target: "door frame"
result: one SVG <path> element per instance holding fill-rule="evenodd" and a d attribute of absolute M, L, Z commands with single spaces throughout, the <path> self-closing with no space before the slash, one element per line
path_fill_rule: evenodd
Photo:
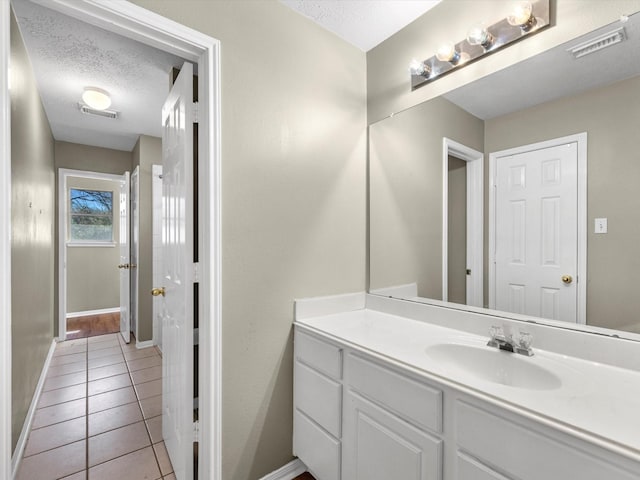
<path fill-rule="evenodd" d="M 129 242 L 130 246 L 130 252 L 135 252 L 135 267 L 130 267 L 131 277 L 130 289 L 131 290 L 129 319 L 131 329 L 131 318 L 135 317 L 135 328 L 132 330 L 136 340 L 136 345 L 140 344 L 138 333 L 139 319 L 139 300 L 140 296 L 139 273 L 137 265 L 139 262 L 139 239 L 140 197 L 139 178 L 140 167 L 138 164 L 133 170 L 130 176 L 130 194 L 129 198 L 130 212 L 129 232 L 130 232 Z M 134 212 L 133 201 L 134 195 L 136 200 Z M 130 261 L 130 264 L 134 265 L 134 261 Z M 135 283 L 135 293 L 133 286 Z M 137 242 L 133 241 L 137 238 Z"/>
<path fill-rule="evenodd" d="M 489 248 L 488 252 L 489 270 L 488 284 L 489 298 L 489 308 L 495 309 L 496 301 L 495 275 L 496 239 L 495 225 L 496 213 L 496 176 L 497 170 L 496 163 L 501 158 L 527 152 L 549 148 L 571 143 L 577 143 L 577 232 L 578 236 L 577 255 L 577 270 L 575 276 L 577 284 L 577 295 L 576 324 L 586 325 L 587 255 L 587 132 L 580 133 L 535 143 L 524 145 L 509 149 L 490 153 L 489 158 L 489 220 L 488 224 L 489 232 Z"/>
<path fill-rule="evenodd" d="M 466 302 L 469 306 L 483 307 L 483 289 L 484 267 L 483 263 L 484 193 L 484 153 L 473 149 L 443 136 L 443 146 L 442 163 L 443 167 L 442 224 L 442 301 L 448 301 L 448 172 L 448 156 L 453 156 L 466 162 L 467 170 L 467 200 L 467 232 L 466 236 L 467 254 L 467 267 L 473 274 L 467 277 Z"/>
<path fill-rule="evenodd" d="M 220 44 L 218 40 L 131 3 L 123 1 L 94 0 L 34 0 L 38 3 L 80 20 L 171 53 L 198 64 L 199 84 L 199 127 L 200 135 L 198 148 L 199 168 L 198 188 L 199 202 L 199 243 L 200 259 L 199 280 L 201 293 L 199 308 L 200 325 L 199 346 L 199 452 L 198 469 L 204 478 L 219 480 L 221 476 L 221 280 L 220 244 L 221 214 L 220 208 L 221 192 L 220 166 L 221 162 L 220 137 Z M 8 87 L 10 44 L 10 2 L 0 2 L 0 262 L 4 266 L 0 274 L 0 386 L 5 392 L 11 392 L 11 195 L 10 100 Z M 11 457 L 11 400 L 9 395 L 1 395 L 0 402 L 0 473 L 10 479 Z"/>
<path fill-rule="evenodd" d="M 122 181 L 122 175 L 109 174 L 97 172 L 59 168 L 57 172 L 58 180 L 58 190 L 57 194 L 58 204 L 58 234 L 57 238 L 58 248 L 58 337 L 58 341 L 62 341 L 66 339 L 67 299 L 67 238 L 68 200 L 67 191 L 69 178 L 81 178 L 114 182 L 120 184 Z M 113 246 L 117 248 L 119 240 L 113 239 L 114 244 Z M 116 204 L 114 194 L 114 208 Z M 114 209 L 114 221 L 116 220 Z"/>

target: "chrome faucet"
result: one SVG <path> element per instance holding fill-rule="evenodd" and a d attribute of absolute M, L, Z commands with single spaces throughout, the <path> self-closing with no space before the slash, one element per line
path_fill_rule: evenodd
<path fill-rule="evenodd" d="M 490 339 L 487 345 L 504 351 L 516 353 L 527 356 L 533 356 L 534 354 L 531 348 L 532 340 L 532 334 L 525 332 L 519 332 L 518 341 L 514 340 L 513 336 L 510 332 L 505 334 L 502 327 L 498 326 L 492 326 L 490 329 Z"/>

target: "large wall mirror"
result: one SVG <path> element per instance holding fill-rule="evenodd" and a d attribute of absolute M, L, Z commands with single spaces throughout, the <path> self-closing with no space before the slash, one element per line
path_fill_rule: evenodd
<path fill-rule="evenodd" d="M 454 308 L 491 308 L 494 314 L 514 318 L 537 317 L 541 322 L 640 340 L 640 104 L 640 14 L 635 14 L 525 61 L 370 125 L 370 292 L 414 301 L 443 302 Z"/>

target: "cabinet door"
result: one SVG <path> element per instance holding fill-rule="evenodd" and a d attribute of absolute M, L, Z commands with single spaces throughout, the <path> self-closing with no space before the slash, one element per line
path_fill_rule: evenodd
<path fill-rule="evenodd" d="M 438 480 L 442 479 L 442 441 L 404 421 L 382 408 L 352 392 L 348 392 L 346 396 L 343 443 L 343 478 L 351 480 L 386 480 L 393 479 Z"/>
<path fill-rule="evenodd" d="M 458 471 L 457 476 L 457 480 L 510 480 L 510 479 L 482 464 L 476 460 L 458 451 L 457 465 Z"/>

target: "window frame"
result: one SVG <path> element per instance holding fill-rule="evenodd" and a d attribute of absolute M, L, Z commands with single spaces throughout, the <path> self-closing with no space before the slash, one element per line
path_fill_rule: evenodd
<path fill-rule="evenodd" d="M 115 218 L 115 208 L 114 204 L 116 193 L 114 190 L 110 190 L 90 187 L 84 187 L 68 186 L 66 194 L 67 214 L 65 221 L 66 225 L 66 245 L 70 247 L 101 247 L 112 248 L 118 245 L 114 236 Z M 74 216 L 92 216 L 97 217 L 102 216 L 106 217 L 111 216 L 111 238 L 108 240 L 72 239 L 72 220 Z M 95 192 L 107 192 L 111 193 L 111 213 L 103 215 L 89 214 L 83 214 L 73 213 L 72 208 L 72 190 L 80 191 Z"/>

